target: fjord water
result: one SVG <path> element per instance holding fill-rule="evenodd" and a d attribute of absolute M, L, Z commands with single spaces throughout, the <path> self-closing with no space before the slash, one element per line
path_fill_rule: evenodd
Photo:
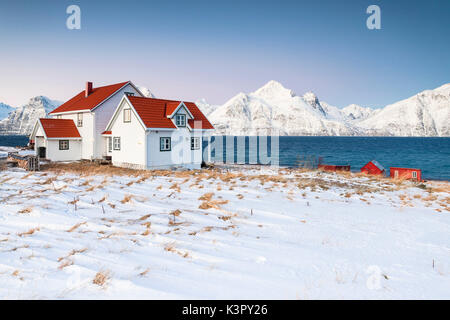
<path fill-rule="evenodd" d="M 322 157 L 323 163 L 332 164 L 351 165 L 352 171 L 359 171 L 364 164 L 371 160 L 378 160 L 388 171 L 388 167 L 408 167 L 422 169 L 424 179 L 446 180 L 450 182 L 450 138 L 432 137 L 330 137 L 306 136 L 304 137 L 279 137 L 279 162 L 281 166 L 293 167 L 298 165 L 298 160 L 303 158 Z M 0 146 L 25 146 L 29 140 L 26 136 L 0 136 Z M 249 138 L 246 136 L 246 151 L 245 158 L 247 164 L 249 161 L 249 146 Z M 224 140 L 224 150 L 222 159 L 226 157 L 226 143 Z M 236 137 L 231 137 L 235 142 L 234 150 L 236 151 Z M 270 156 L 270 138 L 268 146 Z M 215 159 L 220 160 L 219 154 Z"/>
<path fill-rule="evenodd" d="M 450 180 L 450 138 L 434 137 L 342 137 L 314 136 L 296 137 L 290 136 L 288 137 L 279 137 L 279 162 L 281 166 L 296 167 L 300 159 L 308 159 L 322 157 L 322 162 L 327 164 L 350 165 L 352 171 L 357 172 L 363 165 L 372 160 L 376 160 L 384 166 L 388 172 L 389 167 L 405 167 L 422 169 L 424 179 L 445 180 Z M 246 163 L 249 163 L 249 154 L 253 154 L 255 148 L 249 148 L 249 140 L 246 136 Z M 224 159 L 226 159 L 226 141 L 223 145 L 224 151 Z M 234 150 L 236 153 L 236 137 L 226 137 L 235 139 Z M 268 148 L 270 157 L 270 138 Z M 216 159 L 220 162 L 220 155 Z"/>
<path fill-rule="evenodd" d="M 0 135 L 0 148 L 1 146 L 12 147 L 17 147 L 26 146 L 29 140 L 30 139 L 26 136 L 15 136 L 17 135 L 12 136 Z"/>

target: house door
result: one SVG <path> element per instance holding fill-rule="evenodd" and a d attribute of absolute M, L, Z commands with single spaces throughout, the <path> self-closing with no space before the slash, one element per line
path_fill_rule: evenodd
<path fill-rule="evenodd" d="M 38 152 L 39 157 L 42 158 L 46 158 L 46 148 L 44 147 L 39 147 Z"/>

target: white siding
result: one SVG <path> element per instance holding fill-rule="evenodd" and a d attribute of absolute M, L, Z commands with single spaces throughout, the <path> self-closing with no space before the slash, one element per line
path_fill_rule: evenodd
<path fill-rule="evenodd" d="M 169 131 L 150 131 L 147 137 L 147 168 L 151 169 L 158 168 L 183 167 L 193 169 L 200 168 L 202 160 L 202 154 L 201 141 L 200 144 L 200 149 L 196 150 L 191 150 L 191 139 L 194 135 L 186 128 L 178 128 L 180 129 Z M 171 137 L 171 151 L 160 151 L 160 137 Z M 200 142 L 202 138 L 198 135 Z"/>
<path fill-rule="evenodd" d="M 72 161 L 81 159 L 81 140 L 69 140 L 69 150 L 59 150 L 59 140 L 46 140 L 46 158 L 52 161 Z M 60 140 L 65 140 L 64 138 Z"/>
<path fill-rule="evenodd" d="M 134 88 L 132 85 L 128 84 L 119 91 L 116 94 L 99 106 L 94 110 L 95 116 L 95 126 L 94 131 L 95 139 L 94 154 L 94 158 L 100 159 L 105 155 L 104 150 L 106 150 L 105 142 L 108 141 L 102 137 L 101 134 L 104 131 L 125 93 L 126 92 L 130 92 L 135 94 L 135 96 L 141 96 Z"/>
<path fill-rule="evenodd" d="M 105 152 L 107 146 L 105 144 L 107 140 L 101 135 L 113 114 L 123 96 L 124 96 L 125 92 L 130 92 L 135 94 L 135 96 L 142 96 L 134 88 L 131 84 L 128 84 L 99 106 L 92 112 L 83 112 L 83 127 L 77 127 L 82 138 L 82 159 L 92 160 L 93 159 L 100 159 L 107 154 Z M 72 113 L 62 114 L 59 116 L 63 119 L 73 119 L 76 126 L 77 124 L 77 110 Z M 53 115 L 53 118 L 57 118 L 57 115 Z"/>
<path fill-rule="evenodd" d="M 38 155 L 39 147 L 46 147 L 46 141 L 44 137 L 44 133 L 40 125 L 38 123 L 36 132 L 34 136 L 35 144 L 34 149 L 36 153 L 36 155 Z"/>
<path fill-rule="evenodd" d="M 146 133 L 144 128 L 139 122 L 139 120 L 133 112 L 131 112 L 131 122 L 124 123 L 123 118 L 123 111 L 124 107 L 130 107 L 126 101 L 120 106 L 119 105 L 118 115 L 113 123 L 111 127 L 112 137 L 120 137 L 121 143 L 120 150 L 112 150 L 112 161 L 113 165 L 140 168 L 145 168 L 146 162 L 146 149 L 145 144 L 146 140 L 145 137 Z"/>
<path fill-rule="evenodd" d="M 61 114 L 61 119 L 72 119 L 77 127 L 77 128 L 82 138 L 81 151 L 81 155 L 82 159 L 92 160 L 94 157 L 94 114 L 88 111 L 89 112 L 83 112 L 83 123 L 81 128 L 77 126 L 77 115 L 79 112 L 70 113 L 66 114 Z M 56 116 L 53 117 L 56 118 Z"/>

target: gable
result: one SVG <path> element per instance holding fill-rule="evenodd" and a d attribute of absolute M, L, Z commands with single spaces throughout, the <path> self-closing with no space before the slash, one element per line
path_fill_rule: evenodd
<path fill-rule="evenodd" d="M 142 120 L 146 128 L 163 129 L 163 128 L 172 129 L 177 129 L 173 121 L 167 116 L 173 116 L 173 114 L 169 114 L 168 110 L 175 113 L 182 109 L 191 117 L 187 118 L 188 125 L 192 130 L 194 123 L 199 126 L 195 129 L 215 129 L 194 103 L 152 98 L 136 97 L 126 97 L 137 113 Z"/>
<path fill-rule="evenodd" d="M 43 136 L 45 135 L 43 130 L 41 126 L 40 126 L 38 122 L 36 126 L 37 130 L 34 133 L 34 135 L 35 137 L 39 136 Z"/>
<path fill-rule="evenodd" d="M 127 125 L 134 125 L 132 126 L 138 125 L 144 129 L 145 131 L 146 127 L 142 120 L 134 108 L 129 102 L 126 96 L 124 96 L 119 104 L 107 126 L 103 134 L 113 134 L 113 128 L 117 126 L 121 126 L 120 123 Z M 131 117 L 131 123 L 124 123 L 124 109 L 130 109 Z"/>
<path fill-rule="evenodd" d="M 166 113 L 167 117 L 173 118 L 178 114 L 183 114 L 187 115 L 187 119 L 193 119 L 193 116 L 189 110 L 184 103 L 180 101 L 181 102 L 171 102 L 167 103 Z"/>

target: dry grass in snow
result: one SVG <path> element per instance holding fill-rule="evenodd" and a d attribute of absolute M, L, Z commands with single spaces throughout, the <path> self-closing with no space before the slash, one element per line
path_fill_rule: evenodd
<path fill-rule="evenodd" d="M 139 171 L 85 163 L 48 165 L 43 172 L 30 173 L 20 170 L 0 171 L 0 298 L 176 298 L 193 299 L 224 298 L 228 299 L 365 298 L 449 298 L 450 268 L 448 233 L 450 225 L 450 207 L 449 184 L 444 182 L 412 183 L 348 173 L 334 174 L 325 172 L 288 169 L 215 169 L 188 171 Z M 373 276 L 379 286 L 371 287 Z"/>

